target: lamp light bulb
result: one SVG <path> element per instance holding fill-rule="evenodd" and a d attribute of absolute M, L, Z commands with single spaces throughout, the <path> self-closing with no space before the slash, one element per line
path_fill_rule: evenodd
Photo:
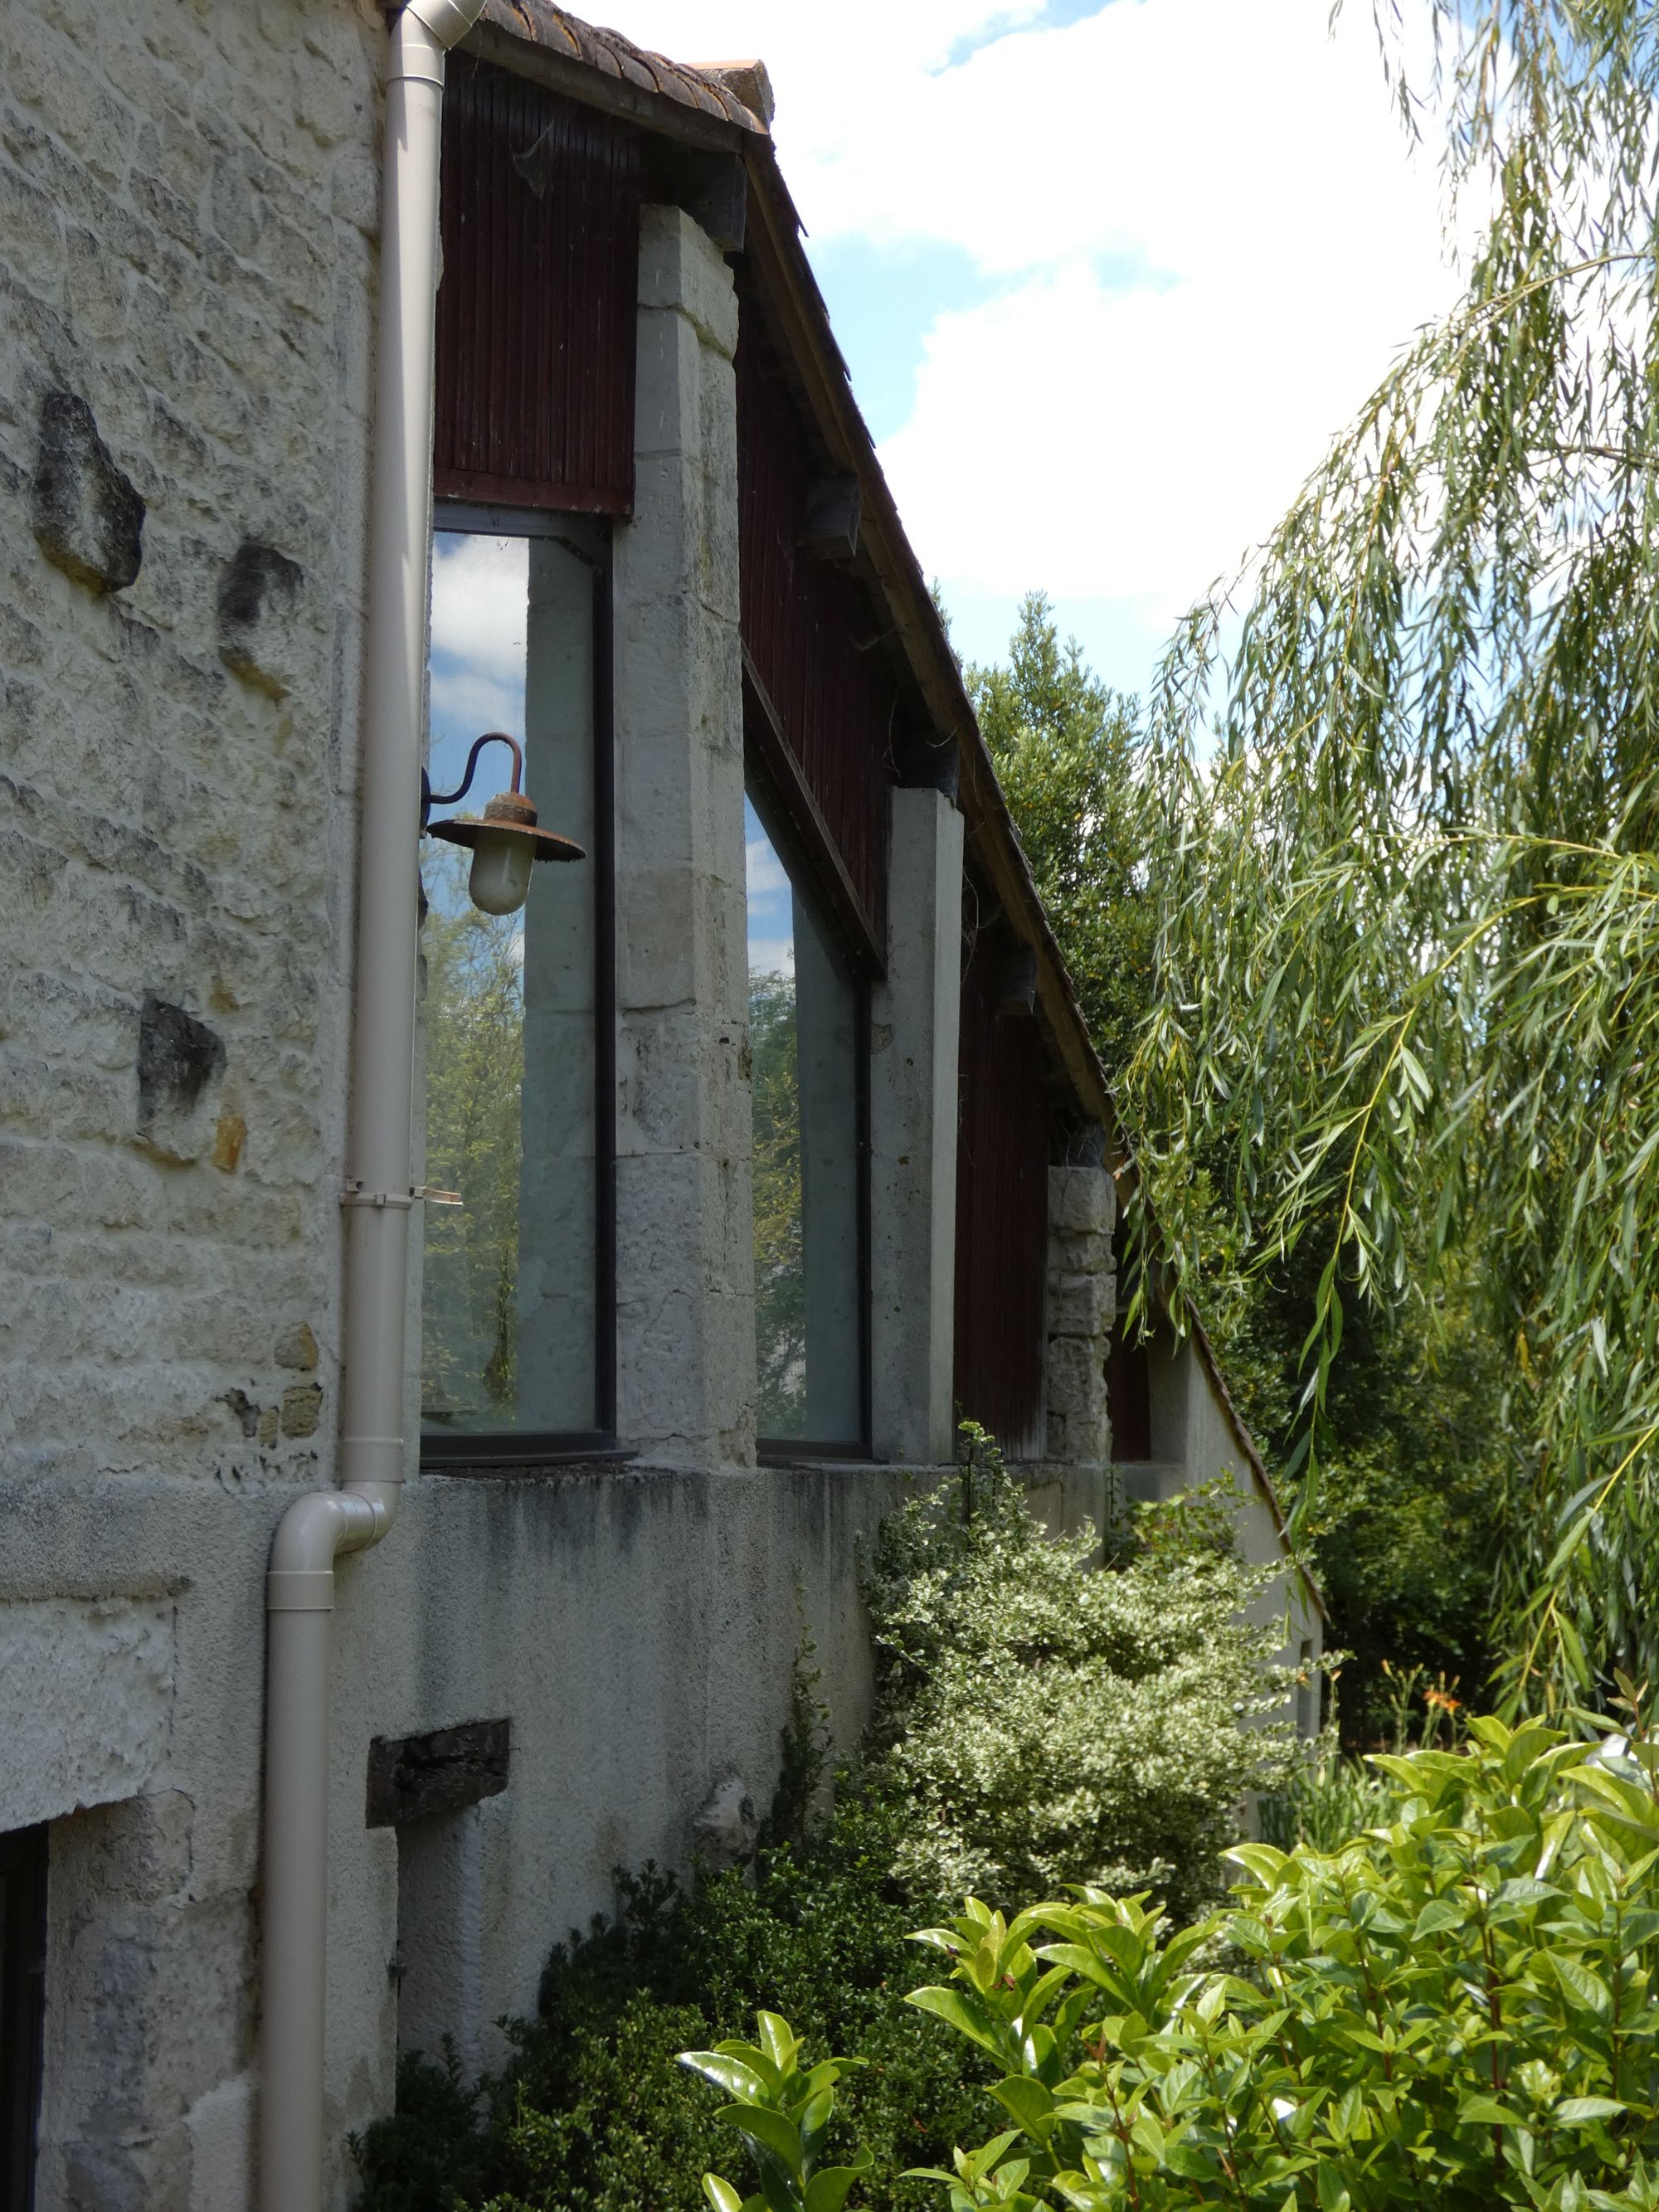
<path fill-rule="evenodd" d="M 503 916 L 521 908 L 527 899 L 535 854 L 534 840 L 518 829 L 481 827 L 475 841 L 469 884 L 470 896 L 476 906 L 487 914 Z"/>

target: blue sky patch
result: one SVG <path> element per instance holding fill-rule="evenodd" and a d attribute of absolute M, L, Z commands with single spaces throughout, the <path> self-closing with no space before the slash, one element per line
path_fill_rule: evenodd
<path fill-rule="evenodd" d="M 877 443 L 902 429 L 913 410 L 927 335 L 940 314 L 977 306 L 995 294 L 999 283 L 981 272 L 970 252 L 946 243 L 884 247 L 859 238 L 808 239 L 805 246 L 828 307 L 835 335 L 851 372 L 853 389 Z"/>
<path fill-rule="evenodd" d="M 975 53 L 1012 33 L 1050 31 L 1065 27 L 1098 14 L 1113 0 L 1048 0 L 1040 13 L 1027 20 L 1016 21 L 1010 16 L 994 19 L 978 32 L 957 40 L 949 52 L 944 66 L 946 70 L 962 65 Z"/>

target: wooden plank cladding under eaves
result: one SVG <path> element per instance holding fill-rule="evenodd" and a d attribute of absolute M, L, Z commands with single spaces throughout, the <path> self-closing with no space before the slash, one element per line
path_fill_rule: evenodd
<path fill-rule="evenodd" d="M 646 196 L 644 143 L 635 127 L 460 53 L 450 58 L 443 128 L 441 183 L 442 276 L 437 302 L 434 481 L 438 496 L 566 511 L 625 514 L 631 508 L 640 209 Z"/>
<path fill-rule="evenodd" d="M 1048 1182 L 1051 1135 L 1046 1058 L 1037 1022 L 1029 1016 L 998 1014 L 994 950 L 984 937 L 967 950 L 961 983 L 955 1297 L 955 1394 L 960 1416 L 989 1429 L 1010 1460 L 1039 1460 L 1046 1450 L 1046 1307 L 1048 1249 Z"/>
<path fill-rule="evenodd" d="M 851 939 L 866 944 L 878 966 L 885 958 L 889 819 L 897 689 L 879 646 L 884 626 L 852 569 L 804 546 L 809 500 L 824 472 L 807 438 L 797 403 L 745 297 L 736 361 L 741 627 L 744 653 L 771 721 L 836 857 L 826 887 L 831 905 L 842 908 L 848 892 L 860 910 Z"/>

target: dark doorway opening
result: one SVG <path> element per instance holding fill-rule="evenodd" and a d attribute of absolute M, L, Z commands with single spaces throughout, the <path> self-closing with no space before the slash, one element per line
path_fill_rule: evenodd
<path fill-rule="evenodd" d="M 33 2204 L 37 2126 L 40 2092 L 44 2014 L 48 1832 L 44 1825 L 0 1834 L 0 2212 L 28 2212 Z"/>

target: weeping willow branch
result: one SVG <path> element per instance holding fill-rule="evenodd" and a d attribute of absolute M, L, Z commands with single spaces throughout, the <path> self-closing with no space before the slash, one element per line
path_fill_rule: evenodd
<path fill-rule="evenodd" d="M 1345 1304 L 1436 1306 L 1449 1267 L 1482 1286 L 1495 1340 L 1514 1347 L 1508 1414 L 1516 1469 L 1500 1592 L 1513 1700 L 1565 1704 L 1597 1693 L 1620 1667 L 1639 1680 L 1659 1672 L 1659 520 L 1654 115 L 1659 112 L 1659 8 L 1632 0 L 1497 0 L 1475 20 L 1458 0 L 1428 0 L 1438 36 L 1433 82 L 1414 88 L 1390 46 L 1390 79 L 1413 124 L 1439 106 L 1451 199 L 1478 185 L 1487 215 L 1458 308 L 1409 345 L 1246 571 L 1191 612 L 1162 663 L 1139 768 L 1158 914 L 1160 993 L 1125 1084 L 1159 1214 L 1182 1254 L 1187 1293 L 1199 1300 L 1215 1229 L 1185 1202 L 1198 1157 L 1229 1159 L 1226 1245 L 1245 1267 L 1273 1267 L 1315 1231 L 1331 1240 L 1308 1345 L 1299 1459 L 1306 1498 L 1317 1482 L 1327 1379 L 1340 1351 Z"/>

